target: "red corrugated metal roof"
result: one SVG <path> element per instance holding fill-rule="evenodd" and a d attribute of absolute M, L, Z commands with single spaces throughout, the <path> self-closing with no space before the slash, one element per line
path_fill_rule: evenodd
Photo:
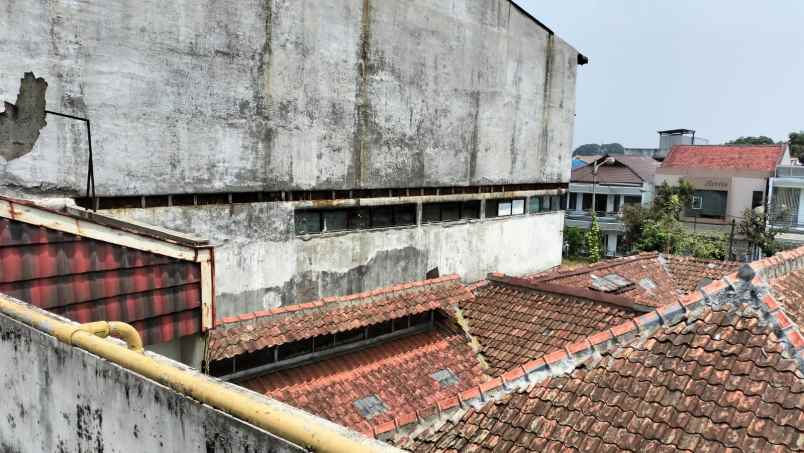
<path fill-rule="evenodd" d="M 201 276 L 200 264 L 71 234 L 6 218 L 0 218 L 0 292 L 82 323 L 100 320 L 129 322 L 138 329 L 145 344 L 162 343 L 183 336 L 201 332 Z"/>
<path fill-rule="evenodd" d="M 773 172 L 783 157 L 785 150 L 785 144 L 775 145 L 674 145 L 660 168 L 725 169 Z"/>

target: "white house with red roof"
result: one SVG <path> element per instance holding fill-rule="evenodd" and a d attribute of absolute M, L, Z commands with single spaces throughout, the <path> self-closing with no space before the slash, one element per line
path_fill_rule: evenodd
<path fill-rule="evenodd" d="M 671 185 L 677 185 L 682 180 L 689 182 L 695 190 L 691 205 L 686 207 L 682 219 L 693 229 L 706 231 L 729 232 L 733 220 L 738 223 L 742 218 L 744 210 L 764 206 L 767 200 L 769 178 L 774 177 L 776 166 L 789 164 L 790 160 L 789 148 L 787 144 L 776 144 L 772 145 L 674 145 L 665 160 L 656 172 L 655 181 L 657 185 L 666 182 Z"/>

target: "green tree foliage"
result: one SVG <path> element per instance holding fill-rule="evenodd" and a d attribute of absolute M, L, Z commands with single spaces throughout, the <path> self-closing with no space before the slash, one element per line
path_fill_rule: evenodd
<path fill-rule="evenodd" d="M 625 227 L 625 243 L 637 251 L 651 251 L 713 259 L 724 259 L 727 249 L 725 236 L 708 236 L 692 233 L 686 230 L 680 222 L 680 218 L 685 206 L 690 204 L 694 190 L 690 184 L 682 180 L 678 186 L 669 186 L 666 182 L 657 187 L 653 205 L 649 208 L 630 206 L 624 209 L 623 220 Z"/>
<path fill-rule="evenodd" d="M 573 156 L 582 155 L 602 155 L 607 154 L 620 155 L 624 154 L 624 147 L 619 143 L 610 143 L 608 144 L 588 144 L 582 145 L 576 148 L 573 153 Z"/>
<path fill-rule="evenodd" d="M 798 158 L 804 160 L 804 131 L 800 131 L 796 132 L 792 132 L 789 134 L 790 152 L 792 157 Z"/>
<path fill-rule="evenodd" d="M 602 235 L 597 217 L 597 216 L 593 214 L 591 227 L 586 236 L 587 256 L 592 263 L 600 261 L 602 257 L 600 247 L 602 240 Z"/>
<path fill-rule="evenodd" d="M 739 232 L 744 235 L 749 244 L 760 249 L 765 256 L 770 256 L 774 254 L 778 251 L 778 246 L 775 240 L 775 236 L 779 232 L 772 228 L 766 228 L 766 222 L 767 218 L 764 212 L 760 209 L 755 210 L 747 209 L 743 213 L 743 218 L 739 225 Z"/>
<path fill-rule="evenodd" d="M 566 227 L 564 231 L 564 240 L 567 245 L 567 254 L 571 257 L 579 257 L 582 253 L 586 239 L 583 230 L 576 227 Z"/>
<path fill-rule="evenodd" d="M 762 135 L 764 136 L 752 136 L 740 137 L 731 141 L 725 143 L 731 145 L 761 145 L 774 144 L 774 140 L 769 137 Z"/>

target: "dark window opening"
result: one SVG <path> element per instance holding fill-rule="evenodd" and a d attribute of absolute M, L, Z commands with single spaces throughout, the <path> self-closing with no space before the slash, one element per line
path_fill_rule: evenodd
<path fill-rule="evenodd" d="M 605 213 L 607 209 L 607 195 L 603 195 L 597 194 L 595 197 L 595 211 L 599 213 Z"/>
<path fill-rule="evenodd" d="M 285 360 L 302 355 L 311 353 L 314 351 L 313 344 L 314 343 L 313 338 L 303 340 L 284 344 L 278 346 L 278 360 Z M 251 368 L 253 367 L 239 366 L 237 367 L 243 369 Z M 259 366 L 260 364 L 254 365 Z"/>
<path fill-rule="evenodd" d="M 416 221 L 416 205 L 412 204 L 394 205 L 370 207 L 355 207 L 336 209 L 301 209 L 294 211 L 296 234 L 301 235 L 364 229 L 414 225 Z"/>
<path fill-rule="evenodd" d="M 752 209 L 763 205 L 764 197 L 764 192 L 762 191 L 753 191 L 752 194 Z"/>
<path fill-rule="evenodd" d="M 635 196 L 625 195 L 623 201 L 623 205 L 637 205 L 637 206 L 641 205 L 641 200 L 642 200 L 641 196 Z"/>
<path fill-rule="evenodd" d="M 584 211 L 588 211 L 592 209 L 592 194 L 585 193 L 584 195 L 583 193 L 582 204 L 582 208 Z"/>
<path fill-rule="evenodd" d="M 575 210 L 577 205 L 577 200 L 578 194 L 576 193 L 571 193 L 569 199 L 569 210 Z"/>
<path fill-rule="evenodd" d="M 439 278 L 439 269 L 440 268 L 436 267 L 427 271 L 426 275 L 426 279 L 434 279 Z"/>
<path fill-rule="evenodd" d="M 368 337 L 371 338 L 387 334 L 393 332 L 393 322 L 389 320 L 381 323 L 372 325 L 368 327 Z"/>
<path fill-rule="evenodd" d="M 359 329 L 348 330 L 350 331 L 339 332 L 335 334 L 335 346 L 356 342 L 365 339 L 365 333 L 366 333 L 364 328 L 357 328 Z"/>
<path fill-rule="evenodd" d="M 427 203 L 423 204 L 422 223 L 429 223 L 455 221 L 462 219 L 478 219 L 480 216 L 480 200 L 470 200 L 472 201 L 437 203 Z"/>
<path fill-rule="evenodd" d="M 697 190 L 693 193 L 691 204 L 685 211 L 685 215 L 689 217 L 714 218 L 725 218 L 727 203 L 727 192 L 723 191 Z"/>

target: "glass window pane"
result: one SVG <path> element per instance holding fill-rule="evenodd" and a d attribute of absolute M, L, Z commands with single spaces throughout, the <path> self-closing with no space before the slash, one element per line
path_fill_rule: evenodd
<path fill-rule="evenodd" d="M 336 231 L 342 231 L 347 229 L 347 210 L 333 210 L 331 211 L 324 211 L 323 215 L 324 221 L 324 229 L 329 232 Z"/>
<path fill-rule="evenodd" d="M 439 204 L 435 203 L 428 203 L 423 205 L 422 221 L 423 223 L 438 222 L 441 220 L 441 210 Z"/>
<path fill-rule="evenodd" d="M 498 201 L 496 200 L 486 200 L 485 204 L 486 206 L 486 217 L 489 218 L 493 218 L 498 216 Z"/>
<path fill-rule="evenodd" d="M 350 229 L 366 229 L 370 227 L 370 212 L 368 208 L 359 208 L 355 209 L 351 209 L 349 212 L 349 220 L 348 224 Z"/>
<path fill-rule="evenodd" d="M 525 200 L 523 199 L 514 199 L 516 200 L 512 200 L 512 215 L 519 215 L 524 214 L 525 210 Z"/>
<path fill-rule="evenodd" d="M 476 219 L 480 218 L 480 201 L 478 200 L 476 201 L 467 201 L 463 203 L 462 212 L 461 216 L 465 219 Z"/>
<path fill-rule="evenodd" d="M 541 198 L 537 196 L 533 196 L 535 197 L 531 197 L 530 196 L 528 209 L 529 213 L 538 213 L 540 210 L 541 202 Z"/>
<path fill-rule="evenodd" d="M 507 216 L 511 215 L 511 212 L 512 204 L 510 200 L 506 200 L 504 201 L 499 201 L 497 207 L 498 205 L 497 214 L 499 216 Z"/>
<path fill-rule="evenodd" d="M 321 233 L 321 228 L 320 213 L 316 211 L 306 211 L 300 210 L 295 212 L 295 224 L 296 234 L 302 234 Z"/>
<path fill-rule="evenodd" d="M 396 225 L 412 225 L 416 223 L 416 205 L 408 204 L 410 205 L 403 205 L 395 206 L 395 221 Z"/>
<path fill-rule="evenodd" d="M 460 203 L 442 203 L 441 210 L 442 221 L 452 221 L 460 219 Z"/>
<path fill-rule="evenodd" d="M 541 199 L 541 212 L 546 212 L 550 211 L 550 196 L 542 196 Z"/>
<path fill-rule="evenodd" d="M 563 209 L 560 203 L 560 197 L 556 195 L 552 197 L 552 201 L 551 205 L 552 211 L 558 211 L 562 209 Z"/>
<path fill-rule="evenodd" d="M 379 206 L 371 208 L 372 218 L 371 224 L 373 228 L 389 227 L 394 225 L 393 214 L 393 206 Z"/>

